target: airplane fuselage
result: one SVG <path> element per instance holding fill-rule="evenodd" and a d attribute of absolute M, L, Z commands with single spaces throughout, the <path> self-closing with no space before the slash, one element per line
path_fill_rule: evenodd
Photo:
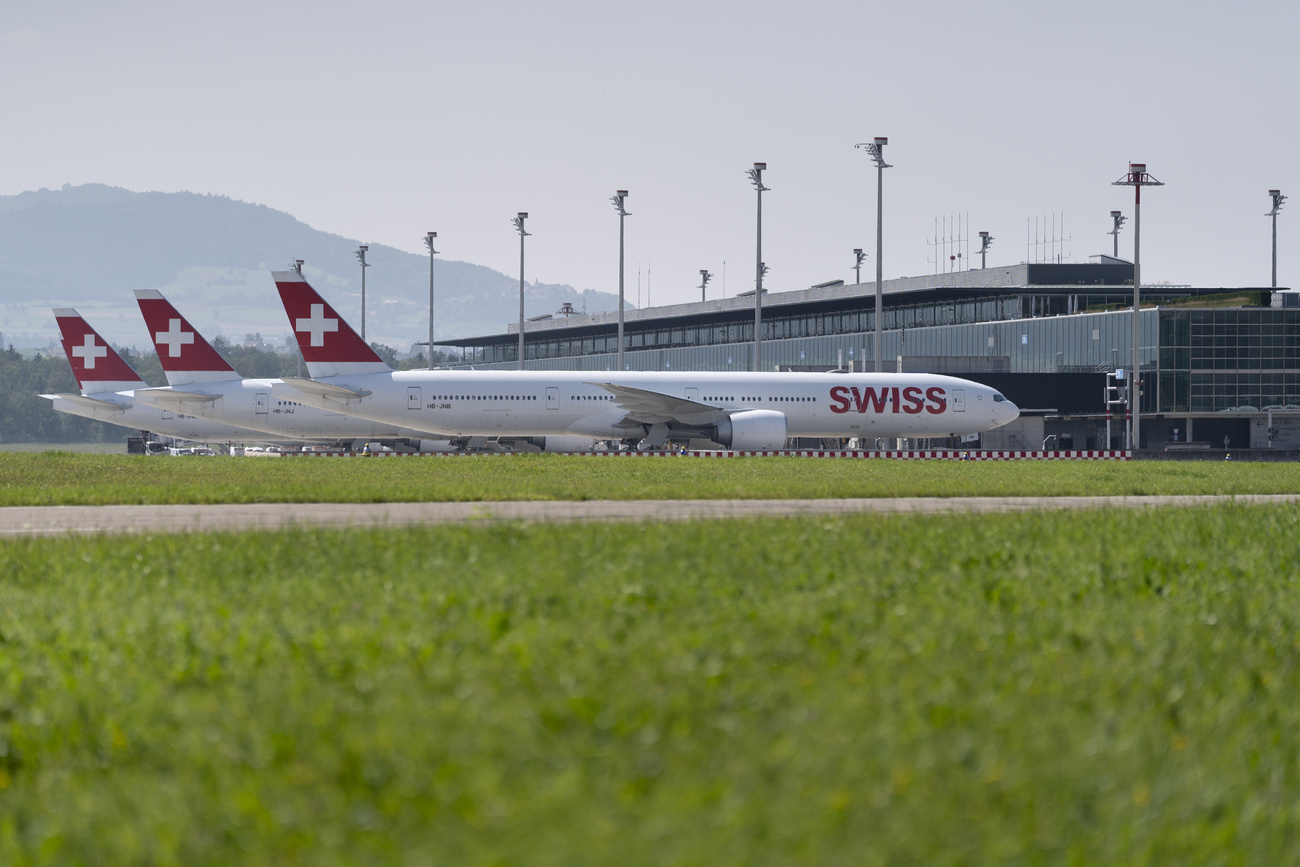
<path fill-rule="evenodd" d="M 273 395 L 378 421 L 446 436 L 577 435 L 605 438 L 638 438 L 656 423 L 665 423 L 672 431 L 703 432 L 729 419 L 784 419 L 785 437 L 940 437 L 985 431 L 1016 418 L 1018 410 L 991 387 L 952 377 L 931 374 L 602 372 L 498 371 L 396 371 L 327 377 L 316 381 L 353 392 L 356 396 L 308 393 L 289 381 L 273 387 Z M 635 404 L 619 387 L 681 400 L 672 412 Z"/>

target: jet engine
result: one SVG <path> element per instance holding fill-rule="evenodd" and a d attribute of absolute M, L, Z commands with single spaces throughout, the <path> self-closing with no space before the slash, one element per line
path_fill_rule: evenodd
<path fill-rule="evenodd" d="M 594 441 L 593 437 L 573 436 L 535 436 L 524 438 L 517 438 L 512 442 L 516 450 L 522 446 L 524 450 L 534 450 L 546 453 L 566 453 L 589 452 L 594 449 Z"/>
<path fill-rule="evenodd" d="M 771 410 L 748 410 L 734 413 L 714 425 L 713 440 L 726 448 L 741 451 L 779 449 L 784 448 L 787 435 L 787 420 L 784 413 Z"/>

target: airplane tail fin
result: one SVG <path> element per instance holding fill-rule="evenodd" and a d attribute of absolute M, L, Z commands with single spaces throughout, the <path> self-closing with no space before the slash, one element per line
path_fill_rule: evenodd
<path fill-rule="evenodd" d="M 58 308 L 53 310 L 61 332 L 63 346 L 82 395 L 131 390 L 148 386 L 130 366 L 73 308 Z"/>
<path fill-rule="evenodd" d="M 138 303 L 169 384 L 173 386 L 182 386 L 197 383 L 237 380 L 241 378 L 233 368 L 175 308 L 157 289 L 135 290 Z"/>
<path fill-rule="evenodd" d="M 311 377 L 318 378 L 342 375 L 387 372 L 392 370 L 310 285 L 297 270 L 272 272 L 286 312 Z"/>

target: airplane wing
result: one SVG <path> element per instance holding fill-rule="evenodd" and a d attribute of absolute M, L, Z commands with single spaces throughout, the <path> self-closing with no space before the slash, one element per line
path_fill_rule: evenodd
<path fill-rule="evenodd" d="M 719 407 L 658 392 L 606 382 L 591 382 L 587 383 L 601 388 L 615 396 L 617 406 L 627 412 L 630 418 L 636 421 L 652 424 L 662 422 L 676 421 L 692 425 L 708 424 L 725 415 L 725 411 Z"/>
<path fill-rule="evenodd" d="M 222 395 L 214 395 L 196 392 L 189 392 L 170 389 L 151 388 L 134 390 L 136 398 L 150 405 L 172 408 L 182 408 L 186 406 L 205 405 L 210 405 L 221 399 Z"/>
<path fill-rule="evenodd" d="M 345 400 L 357 399 L 369 396 L 372 392 L 364 389 L 356 390 L 321 382 L 306 378 L 284 378 L 283 383 L 297 390 L 307 394 L 317 395 L 336 400 Z"/>

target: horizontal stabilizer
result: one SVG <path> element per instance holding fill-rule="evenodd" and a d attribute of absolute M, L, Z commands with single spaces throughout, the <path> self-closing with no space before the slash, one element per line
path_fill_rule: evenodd
<path fill-rule="evenodd" d="M 223 396 L 202 393 L 182 391 L 166 388 L 151 388 L 149 389 L 136 389 L 135 394 L 137 399 L 150 405 L 168 407 L 201 406 L 212 405 Z"/>
<path fill-rule="evenodd" d="M 62 394 L 41 394 L 40 397 L 51 400 L 60 399 L 92 409 L 96 409 L 123 412 L 130 408 L 129 405 L 87 397 L 79 394 L 60 393 Z"/>

